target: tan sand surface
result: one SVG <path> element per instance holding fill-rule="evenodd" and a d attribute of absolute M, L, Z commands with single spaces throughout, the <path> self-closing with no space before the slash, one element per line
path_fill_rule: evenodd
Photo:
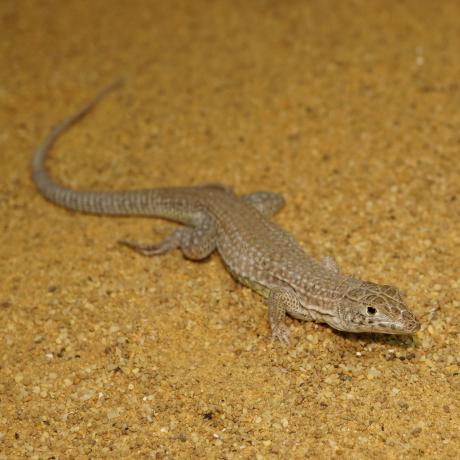
<path fill-rule="evenodd" d="M 0 8 L 0 459 L 157 458 L 161 459 L 460 458 L 460 280 L 460 3 L 456 1 L 251 1 L 2 0 Z M 293 234 L 313 257 L 335 256 L 344 272 L 400 287 L 424 326 L 414 338 L 337 333 L 325 326 L 288 319 L 293 341 L 289 349 L 271 341 L 264 299 L 232 280 L 216 254 L 204 263 L 186 262 L 178 251 L 160 258 L 144 258 L 116 244 L 122 237 L 152 242 L 165 236 L 176 224 L 156 219 L 98 217 L 69 212 L 45 201 L 36 191 L 30 175 L 31 153 L 50 128 L 119 75 L 127 82 L 54 147 L 49 170 L 63 183 L 81 189 L 116 189 L 223 182 L 243 193 L 264 189 L 282 192 L 288 204 L 274 219 Z"/>

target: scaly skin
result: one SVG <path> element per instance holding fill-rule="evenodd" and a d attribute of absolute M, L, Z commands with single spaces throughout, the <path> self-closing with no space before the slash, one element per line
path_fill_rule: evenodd
<path fill-rule="evenodd" d="M 226 267 L 235 278 L 268 299 L 268 314 L 273 337 L 287 343 L 290 334 L 284 322 L 286 313 L 298 319 L 326 323 L 340 331 L 397 334 L 413 334 L 421 328 L 415 316 L 410 312 L 397 288 L 365 281 L 341 274 L 334 260 L 329 257 L 317 261 L 307 255 L 291 235 L 268 219 L 285 205 L 283 198 L 278 193 L 260 192 L 238 197 L 231 188 L 218 184 L 190 187 L 160 188 L 140 190 L 108 192 L 76 191 L 57 184 L 49 176 L 44 165 L 47 153 L 60 135 L 85 115 L 110 91 L 119 84 L 115 83 L 100 92 L 91 102 L 56 126 L 35 151 L 33 162 L 33 177 L 39 191 L 51 202 L 69 209 L 90 213 L 109 215 L 140 215 L 166 218 L 184 224 L 163 241 L 155 244 L 142 244 L 126 241 L 120 242 L 146 256 L 154 256 L 179 248 L 186 257 L 195 260 L 203 259 L 217 249 Z"/>

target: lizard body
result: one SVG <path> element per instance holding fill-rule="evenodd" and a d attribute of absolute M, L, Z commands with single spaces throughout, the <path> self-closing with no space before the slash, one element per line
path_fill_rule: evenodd
<path fill-rule="evenodd" d="M 326 257 L 318 261 L 307 255 L 291 235 L 270 220 L 271 216 L 284 206 L 282 195 L 271 192 L 258 192 L 238 197 L 231 188 L 218 184 L 189 187 L 170 187 L 139 190 L 106 192 L 78 191 L 59 185 L 48 174 L 44 165 L 47 154 L 59 136 L 91 110 L 103 97 L 117 85 L 112 85 L 102 91 L 88 104 L 53 128 L 36 150 L 33 159 L 33 178 L 39 191 L 50 201 L 65 208 L 90 213 L 106 215 L 140 215 L 166 218 L 183 224 L 162 241 L 154 244 L 142 244 L 126 241 L 121 242 L 144 255 L 155 256 L 179 248 L 187 259 L 200 260 L 217 250 L 230 273 L 239 281 L 268 299 L 268 315 L 273 337 L 287 343 L 289 333 L 284 321 L 286 313 L 298 319 L 327 323 L 335 329 L 351 332 L 372 332 L 394 334 L 411 334 L 419 330 L 420 325 L 415 316 L 410 312 L 397 288 L 361 280 L 342 274 L 332 258 Z"/>

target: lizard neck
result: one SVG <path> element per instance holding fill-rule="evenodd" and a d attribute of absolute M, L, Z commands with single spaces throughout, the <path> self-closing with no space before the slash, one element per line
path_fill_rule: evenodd
<path fill-rule="evenodd" d="M 343 301 L 348 291 L 359 286 L 363 282 L 350 276 L 345 276 L 333 271 L 325 270 L 317 277 L 311 276 L 303 278 L 297 286 L 292 285 L 293 289 L 297 292 L 302 308 L 302 312 L 298 315 L 303 319 L 308 319 L 316 322 L 329 324 L 332 327 L 339 330 L 347 330 L 347 326 L 344 320 L 345 315 L 343 310 L 344 306 Z"/>
<path fill-rule="evenodd" d="M 311 320 L 321 323 L 335 324 L 340 320 L 339 315 L 340 314 L 339 307 L 343 284 L 346 283 L 346 277 L 329 270 L 325 270 L 319 275 L 308 274 L 292 283 L 289 283 L 298 295 L 302 306 L 301 319 Z"/>

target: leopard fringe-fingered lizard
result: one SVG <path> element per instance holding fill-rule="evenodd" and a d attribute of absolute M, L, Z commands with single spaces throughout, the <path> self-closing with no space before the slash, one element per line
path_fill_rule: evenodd
<path fill-rule="evenodd" d="M 413 313 L 409 310 L 397 288 L 361 280 L 342 274 L 333 258 L 326 257 L 318 261 L 307 255 L 293 237 L 269 219 L 284 206 L 284 200 L 280 194 L 272 192 L 259 192 L 237 196 L 230 187 L 218 184 L 188 187 L 169 187 L 138 190 L 97 192 L 73 190 L 54 182 L 47 172 L 44 163 L 48 152 L 60 135 L 84 116 L 110 91 L 119 86 L 118 82 L 104 89 L 89 103 L 54 127 L 35 151 L 33 159 L 33 178 L 39 191 L 50 201 L 67 209 L 102 215 L 136 215 L 166 218 L 183 224 L 162 241 L 154 244 L 144 244 L 128 241 L 120 242 L 146 256 L 155 256 L 179 248 L 185 257 L 194 260 L 204 259 L 217 249 L 228 271 L 239 281 L 268 299 L 268 316 L 273 337 L 288 344 L 289 332 L 284 322 L 286 313 L 297 319 L 325 323 L 340 331 L 396 334 L 413 334 L 421 328 Z"/>

